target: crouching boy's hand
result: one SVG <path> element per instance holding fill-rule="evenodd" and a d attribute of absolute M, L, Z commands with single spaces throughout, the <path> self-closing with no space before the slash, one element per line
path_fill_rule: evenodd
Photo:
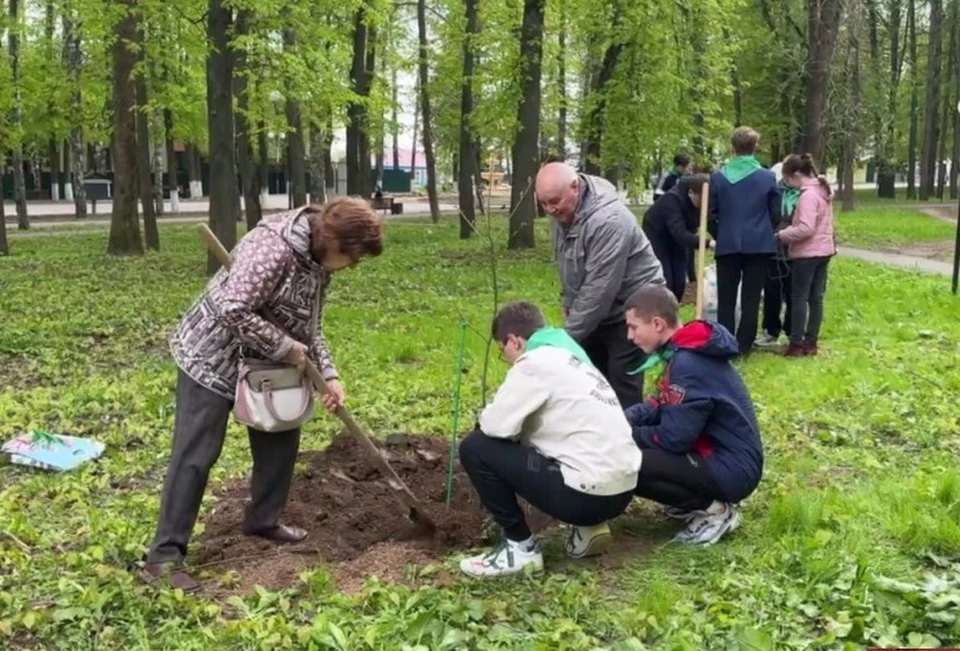
<path fill-rule="evenodd" d="M 648 401 L 644 401 L 625 409 L 624 414 L 629 424 L 634 427 L 650 425 L 655 424 L 659 409 L 657 406 Z"/>

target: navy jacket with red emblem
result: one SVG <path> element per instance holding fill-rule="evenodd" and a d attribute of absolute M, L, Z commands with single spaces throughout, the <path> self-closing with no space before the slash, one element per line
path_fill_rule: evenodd
<path fill-rule="evenodd" d="M 729 361 L 739 353 L 737 341 L 722 325 L 706 321 L 694 321 L 679 329 L 660 353 L 669 360 L 659 383 L 659 396 L 625 410 L 632 427 L 634 438 L 640 448 L 654 448 L 675 454 L 698 453 L 704 458 L 708 469 L 730 502 L 740 501 L 753 492 L 759 483 L 763 466 L 763 449 L 752 399 L 741 377 Z"/>

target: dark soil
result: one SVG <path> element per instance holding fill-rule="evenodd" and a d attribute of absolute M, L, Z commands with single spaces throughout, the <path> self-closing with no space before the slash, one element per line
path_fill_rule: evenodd
<path fill-rule="evenodd" d="M 449 442 L 440 438 L 398 434 L 387 438 L 379 448 L 437 525 L 436 534 L 426 537 L 410 520 L 396 490 L 390 486 L 352 437 L 341 433 L 325 450 L 303 452 L 282 521 L 305 528 L 310 536 L 298 545 L 277 545 L 261 539 L 242 536 L 240 529 L 248 494 L 247 481 L 231 482 L 218 492 L 218 502 L 205 521 L 205 533 L 199 538 L 200 552 L 193 565 L 206 565 L 217 574 L 236 569 L 240 583 L 229 586 L 231 592 L 246 592 L 258 584 L 273 590 L 296 585 L 303 570 L 325 563 L 343 589 L 359 586 L 367 576 L 376 575 L 385 580 L 402 580 L 407 567 L 428 564 L 455 550 L 463 550 L 488 544 L 498 530 L 486 524 L 487 517 L 468 478 L 456 461 L 450 509 L 445 506 Z M 550 523 L 549 518 L 527 507 L 531 529 L 540 531 Z"/>

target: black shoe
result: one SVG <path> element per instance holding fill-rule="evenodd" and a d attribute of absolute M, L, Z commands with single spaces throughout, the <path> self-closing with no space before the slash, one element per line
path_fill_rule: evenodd
<path fill-rule="evenodd" d="M 283 525 L 277 525 L 269 528 L 243 533 L 248 536 L 257 536 L 274 542 L 283 543 L 297 543 L 303 541 L 308 535 L 306 531 L 298 527 Z"/>

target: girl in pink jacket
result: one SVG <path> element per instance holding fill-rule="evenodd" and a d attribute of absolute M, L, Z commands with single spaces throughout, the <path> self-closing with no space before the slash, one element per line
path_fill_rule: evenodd
<path fill-rule="evenodd" d="M 819 176 L 811 156 L 792 154 L 784 160 L 782 169 L 783 183 L 800 191 L 791 225 L 775 234 L 778 240 L 788 245 L 792 269 L 791 324 L 790 343 L 785 354 L 789 357 L 816 355 L 818 351 L 818 340 L 823 317 L 823 299 L 826 289 L 829 260 L 836 252 L 831 189 L 826 179 Z"/>

